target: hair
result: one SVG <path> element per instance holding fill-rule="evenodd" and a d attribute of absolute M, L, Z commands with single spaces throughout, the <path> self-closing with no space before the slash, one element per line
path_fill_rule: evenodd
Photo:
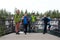
<path fill-rule="evenodd" d="M 16 13 L 20 13 L 20 12 L 19 8 L 17 11 L 16 9 Z"/>

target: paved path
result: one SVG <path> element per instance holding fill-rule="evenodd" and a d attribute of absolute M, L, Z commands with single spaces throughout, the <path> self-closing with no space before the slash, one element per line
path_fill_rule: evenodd
<path fill-rule="evenodd" d="M 51 35 L 46 33 L 47 34 L 37 33 L 29 33 L 26 35 L 23 33 L 19 34 L 21 35 L 15 35 L 17 34 L 14 33 L 10 34 L 0 37 L 0 40 L 60 40 L 60 38 L 56 36 Z"/>

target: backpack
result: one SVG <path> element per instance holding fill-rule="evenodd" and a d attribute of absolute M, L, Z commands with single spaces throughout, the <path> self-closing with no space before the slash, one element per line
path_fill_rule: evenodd
<path fill-rule="evenodd" d="M 24 15 L 23 24 L 28 24 L 28 18 L 29 17 L 25 16 Z"/>

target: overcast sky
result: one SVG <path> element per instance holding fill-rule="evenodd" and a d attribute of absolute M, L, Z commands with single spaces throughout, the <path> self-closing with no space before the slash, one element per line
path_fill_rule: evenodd
<path fill-rule="evenodd" d="M 17 8 L 24 11 L 27 9 L 29 12 L 33 11 L 37 12 L 35 11 L 44 12 L 48 10 L 54 10 L 55 9 L 60 11 L 60 0 L 0 0 L 0 9 L 2 9 L 2 8 L 7 10 L 8 11 L 12 12 L 13 14 L 14 12 L 14 8 Z"/>

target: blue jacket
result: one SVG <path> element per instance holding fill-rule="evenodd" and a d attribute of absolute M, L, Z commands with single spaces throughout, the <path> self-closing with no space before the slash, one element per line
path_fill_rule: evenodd
<path fill-rule="evenodd" d="M 23 24 L 28 24 L 28 18 L 29 17 L 25 16 L 24 15 Z"/>

